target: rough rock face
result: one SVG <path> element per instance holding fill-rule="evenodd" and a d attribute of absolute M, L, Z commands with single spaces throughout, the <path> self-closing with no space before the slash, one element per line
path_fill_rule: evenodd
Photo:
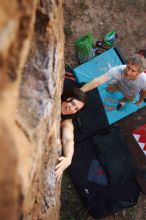
<path fill-rule="evenodd" d="M 60 183 L 56 183 L 54 173 L 54 169 L 57 157 L 61 150 L 60 137 L 60 96 L 62 89 L 63 69 L 64 65 L 63 60 L 64 47 L 63 24 L 63 11 L 62 0 L 42 0 L 38 1 L 24 0 L 20 1 L 12 0 L 11 4 L 6 1 L 0 2 L 0 67 L 1 71 L 0 78 L 0 169 L 0 219 L 5 220 L 12 220 L 23 219 L 27 220 L 38 219 L 48 219 L 53 220 L 58 219 L 60 204 L 59 200 L 60 190 Z"/>

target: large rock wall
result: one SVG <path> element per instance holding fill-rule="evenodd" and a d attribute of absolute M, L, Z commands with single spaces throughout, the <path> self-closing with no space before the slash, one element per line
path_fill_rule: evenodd
<path fill-rule="evenodd" d="M 0 173 L 0 219 L 5 220 L 11 220 L 24 219 L 28 220 L 37 219 L 48 219 L 53 220 L 58 219 L 60 204 L 59 200 L 60 192 L 60 183 L 56 183 L 54 172 L 57 157 L 61 150 L 60 137 L 60 95 L 62 90 L 64 41 L 63 30 L 63 12 L 62 1 L 41 0 L 39 1 L 24 0 L 20 1 L 12 0 L 10 5 L 7 1 L 0 3 L 0 64 L 1 73 L 0 78 Z"/>

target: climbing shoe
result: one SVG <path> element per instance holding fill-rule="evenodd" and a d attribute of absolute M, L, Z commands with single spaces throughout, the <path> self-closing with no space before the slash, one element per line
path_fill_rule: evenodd
<path fill-rule="evenodd" d="M 117 110 L 119 111 L 123 109 L 125 105 L 125 102 L 120 102 L 117 106 Z"/>

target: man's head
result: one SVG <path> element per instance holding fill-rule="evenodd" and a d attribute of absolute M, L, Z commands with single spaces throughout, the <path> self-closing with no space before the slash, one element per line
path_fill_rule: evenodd
<path fill-rule="evenodd" d="M 62 101 L 61 107 L 61 111 L 62 115 L 69 115 L 74 114 L 81 110 L 84 106 L 86 102 L 86 97 L 85 93 L 78 88 L 74 87 L 74 88 L 66 90 L 67 91 L 63 92 L 61 99 Z"/>
<path fill-rule="evenodd" d="M 143 70 L 143 64 L 141 59 L 139 55 L 137 54 L 134 55 L 128 59 L 126 69 L 125 67 L 125 72 L 124 74 L 127 79 L 131 80 L 135 80 L 138 76 Z"/>

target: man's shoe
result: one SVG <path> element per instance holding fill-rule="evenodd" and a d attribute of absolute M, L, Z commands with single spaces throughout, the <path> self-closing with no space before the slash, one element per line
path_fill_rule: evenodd
<path fill-rule="evenodd" d="M 120 102 L 117 106 L 117 110 L 119 111 L 123 109 L 125 105 L 125 102 Z"/>

